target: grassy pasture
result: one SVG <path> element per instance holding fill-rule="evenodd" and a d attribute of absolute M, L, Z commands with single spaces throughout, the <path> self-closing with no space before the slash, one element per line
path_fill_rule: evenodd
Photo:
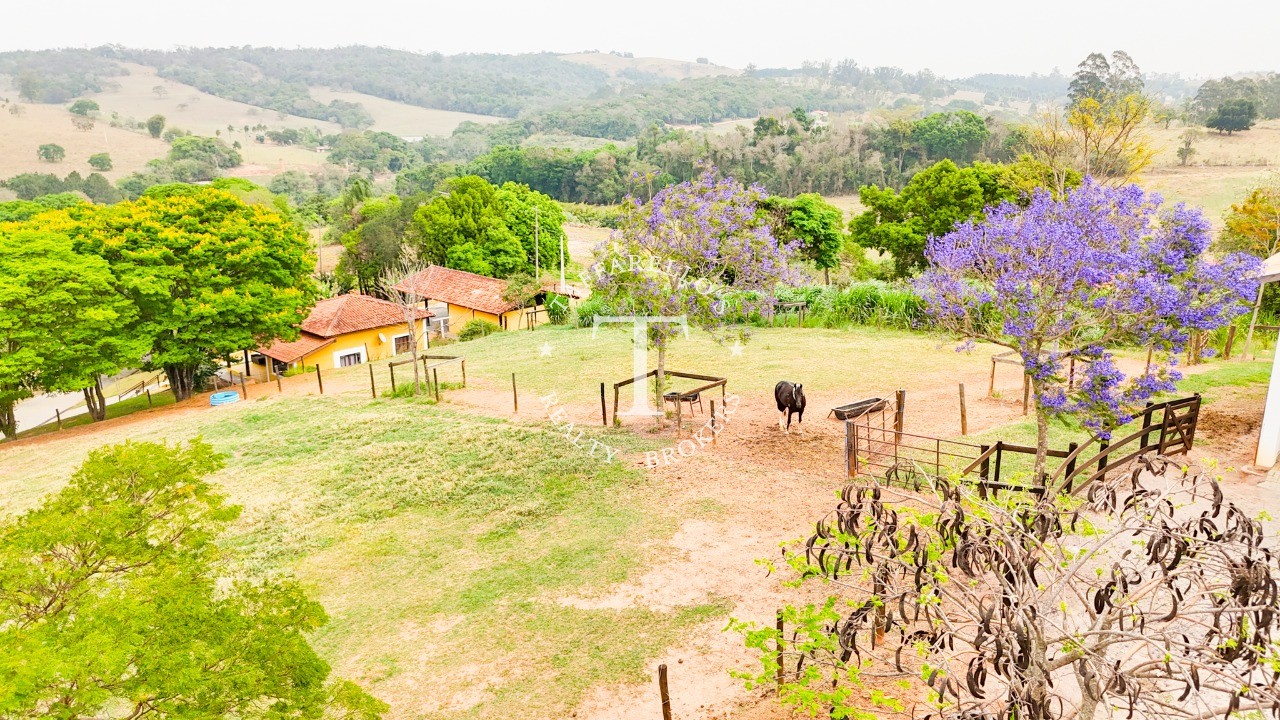
<path fill-rule="evenodd" d="M 215 479 L 246 512 L 224 543 L 242 555 L 236 570 L 243 574 L 293 572 L 325 606 L 333 619 L 313 640 L 342 676 L 357 680 L 393 705 L 392 717 L 563 717 L 593 684 L 639 681 L 647 660 L 678 639 L 681 630 L 728 610 L 717 601 L 660 612 L 643 609 L 580 609 L 557 602 L 558 597 L 625 581 L 649 559 L 648 543 L 672 534 L 678 518 L 697 509 L 655 511 L 657 498 L 635 469 L 590 461 L 560 436 L 542 427 L 456 414 L 413 401 L 285 397 L 190 412 L 160 421 L 103 429 L 87 442 L 74 440 L 0 450 L 0 484 L 6 512 L 20 511 L 59 486 L 92 446 L 126 439 L 177 441 L 200 435 L 228 456 L 228 466 Z M 615 432 L 607 441 L 627 451 L 648 446 L 632 436 Z"/>
<path fill-rule="evenodd" d="M 86 132 L 75 129 L 71 121 L 73 116 L 62 106 L 25 104 L 17 105 L 20 110 L 16 115 L 9 112 L 10 105 L 0 108 L 0 180 L 22 173 L 52 173 L 62 177 L 75 170 L 84 176 L 96 171 L 87 164 L 91 155 L 104 152 L 109 153 L 114 164 L 113 170 L 104 173 L 111 181 L 143 168 L 149 160 L 164 156 L 170 148 L 167 144 L 146 134 L 111 127 L 100 119 L 93 130 Z M 67 155 L 63 161 L 55 163 L 44 162 L 37 157 L 38 146 L 53 142 L 64 147 Z"/>
<path fill-rule="evenodd" d="M 485 124 L 506 121 L 502 117 L 419 107 L 356 92 L 340 91 L 316 87 L 311 87 L 310 96 L 324 104 L 333 100 L 360 103 L 376 121 L 370 129 L 405 136 L 450 135 L 459 124 L 467 121 Z"/>

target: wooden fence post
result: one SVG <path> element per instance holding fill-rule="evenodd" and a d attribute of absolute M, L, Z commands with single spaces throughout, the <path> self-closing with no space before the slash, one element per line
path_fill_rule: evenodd
<path fill-rule="evenodd" d="M 616 384 L 614 387 L 614 395 L 612 419 L 614 427 L 619 427 L 620 425 L 618 418 L 619 388 Z"/>
<path fill-rule="evenodd" d="M 716 408 L 715 399 L 710 399 L 710 425 L 712 433 L 711 443 L 714 447 L 716 444 Z"/>
<path fill-rule="evenodd" d="M 962 436 L 967 435 L 967 414 L 966 409 L 964 384 L 959 382 L 960 421 L 961 431 Z"/>
<path fill-rule="evenodd" d="M 516 374 L 512 373 L 513 406 L 513 413 L 518 413 L 518 398 L 516 380 Z"/>
<path fill-rule="evenodd" d="M 440 386 L 438 376 L 438 368 L 432 368 L 432 377 L 435 388 L 435 398 L 437 403 L 441 402 L 440 401 Z"/>
<path fill-rule="evenodd" d="M 55 408 L 55 414 L 57 421 L 57 425 L 59 430 L 63 430 L 63 425 L 60 413 L 60 409 Z"/>
<path fill-rule="evenodd" d="M 777 663 L 776 676 L 777 683 L 780 688 L 784 680 L 783 652 L 784 648 L 784 625 L 783 612 L 780 608 L 776 614 L 776 627 L 778 634 L 776 644 L 776 659 Z"/>
<path fill-rule="evenodd" d="M 371 393 L 371 395 L 375 400 L 377 397 L 373 363 L 369 363 L 369 370 Z"/>
<path fill-rule="evenodd" d="M 388 362 L 388 367 L 390 375 L 390 379 L 392 390 L 393 396 L 396 392 L 396 383 L 394 375 L 394 364 Z"/>
<path fill-rule="evenodd" d="M 895 445 L 901 444 L 901 436 L 904 430 L 906 394 L 905 390 L 900 389 L 896 391 L 896 405 L 894 417 Z"/>
<path fill-rule="evenodd" d="M 462 359 L 461 362 L 462 380 L 462 384 L 465 389 L 467 383 L 466 374 L 465 359 Z"/>
<path fill-rule="evenodd" d="M 994 397 L 994 384 L 997 360 L 992 356 L 988 396 L 989 398 Z"/>
<path fill-rule="evenodd" d="M 678 439 L 682 437 L 682 398 L 679 392 L 676 393 L 676 408 L 677 412 L 676 417 L 676 438 Z M 663 404 L 662 411 L 665 412 L 665 398 L 663 398 Z"/>
<path fill-rule="evenodd" d="M 602 426 L 608 427 L 607 405 L 605 391 L 605 382 L 600 382 L 600 397 L 602 417 Z"/>
<path fill-rule="evenodd" d="M 658 681 L 662 714 L 663 720 L 672 720 L 672 713 L 667 678 L 667 666 L 661 663 L 658 669 Z"/>
<path fill-rule="evenodd" d="M 320 395 L 323 395 L 324 393 L 322 376 L 321 369 L 318 364 L 315 366 Z"/>
<path fill-rule="evenodd" d="M 148 406 L 149 408 L 153 407 L 153 403 L 150 389 L 147 389 L 146 391 L 148 402 Z"/>
<path fill-rule="evenodd" d="M 278 389 L 278 393 L 282 393 L 282 385 L 281 374 L 277 372 L 275 377 L 276 377 Z"/>
<path fill-rule="evenodd" d="M 240 382 L 243 400 L 248 400 L 247 387 L 244 375 L 240 375 Z M 149 389 L 148 391 L 148 397 L 149 395 Z M 150 406 L 150 399 L 149 404 Z"/>
<path fill-rule="evenodd" d="M 1071 488 L 1071 477 L 1074 472 L 1076 464 L 1076 459 L 1075 454 L 1079 446 L 1075 441 L 1069 443 L 1068 448 L 1068 454 L 1069 460 L 1067 461 L 1064 473 L 1064 478 L 1067 483 L 1064 492 L 1070 492 Z"/>

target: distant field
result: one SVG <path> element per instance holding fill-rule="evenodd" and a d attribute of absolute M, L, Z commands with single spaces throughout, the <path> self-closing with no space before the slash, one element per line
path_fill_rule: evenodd
<path fill-rule="evenodd" d="M 131 74 L 117 78 L 114 88 L 88 96 L 102 106 L 95 129 L 86 133 L 78 130 L 71 123 L 72 116 L 63 105 L 22 104 L 19 116 L 10 114 L 7 107 L 0 111 L 0 179 L 24 172 L 50 172 L 62 176 L 74 170 L 84 174 L 90 171 L 86 159 L 94 153 L 109 152 L 115 167 L 105 175 L 114 180 L 144 168 L 147 161 L 167 154 L 168 145 L 143 133 L 109 126 L 111 113 L 118 113 L 122 119 L 141 121 L 157 113 L 165 116 L 170 127 L 178 127 L 198 134 L 212 136 L 219 134 L 229 143 L 240 141 L 245 164 L 232 174 L 257 179 L 268 178 L 289 169 L 312 170 L 324 164 L 324 155 L 298 147 L 282 147 L 254 142 L 254 133 L 227 130 L 228 125 L 241 128 L 265 123 L 270 129 L 317 127 L 328 133 L 341 130 L 336 124 L 288 115 L 206 94 L 193 87 L 159 78 L 151 67 L 124 63 Z M 68 156 L 61 164 L 38 161 L 35 150 L 43 143 L 57 143 L 65 148 Z M 16 90 L 0 85 L 0 96 L 16 98 Z M 166 88 L 163 97 L 152 91 L 155 86 Z"/>
<path fill-rule="evenodd" d="M 98 122 L 93 130 L 86 132 L 75 129 L 71 122 L 72 115 L 62 106 L 19 104 L 20 114 L 14 115 L 9 112 L 11 105 L 0 108 L 0 180 L 28 172 L 53 173 L 62 177 L 74 170 L 84 175 L 94 171 L 87 164 L 89 155 L 105 152 L 110 154 L 115 168 L 104 175 L 113 180 L 144 167 L 147 161 L 168 153 L 168 145 L 145 134 L 109 127 L 106 122 Z M 67 157 L 60 163 L 47 163 L 36 158 L 38 145 L 54 142 L 64 147 Z"/>
<path fill-rule="evenodd" d="M 545 133 L 537 133 L 523 140 L 521 145 L 525 147 L 545 147 L 564 148 L 576 151 L 593 150 L 610 145 L 623 146 L 631 145 L 630 141 L 618 141 L 601 138 L 577 135 Z"/>
<path fill-rule="evenodd" d="M 1153 167 L 1139 181 L 1144 187 L 1162 193 L 1167 200 L 1182 202 L 1201 207 L 1215 228 L 1221 227 L 1223 214 L 1252 187 L 1276 175 L 1280 168 L 1280 120 L 1263 121 L 1249 131 L 1228 136 L 1200 128 L 1202 135 L 1193 146 L 1196 151 L 1187 167 L 1179 166 L 1176 154 L 1180 136 L 1186 131 L 1187 127 L 1158 128 L 1151 133 L 1158 152 Z"/>
<path fill-rule="evenodd" d="M 131 74 L 114 79 L 117 86 L 104 92 L 88 96 L 102 105 L 102 115 L 107 118 L 113 112 L 142 121 L 154 114 L 163 114 L 170 124 L 201 135 L 212 136 L 218 131 L 229 141 L 238 140 L 247 145 L 251 138 L 242 131 L 228 132 L 227 126 L 241 127 L 265 124 L 272 129 L 316 127 L 327 133 L 339 132 L 342 128 L 336 124 L 277 112 L 207 94 L 192 86 L 158 77 L 153 68 L 141 65 L 121 63 Z M 152 89 L 158 86 L 164 89 L 164 96 L 158 95 Z"/>
<path fill-rule="evenodd" d="M 623 57 L 606 53 L 573 53 L 559 56 L 564 60 L 590 66 L 604 71 L 616 76 L 624 70 L 632 69 L 676 80 L 688 78 L 700 78 L 741 74 L 741 70 L 722 66 L 670 59 L 647 57 Z"/>
<path fill-rule="evenodd" d="M 1189 161 L 1191 166 L 1280 166 L 1280 120 L 1261 121 L 1251 130 L 1230 135 L 1222 134 L 1202 128 L 1197 128 L 1203 135 L 1192 145 L 1196 152 Z M 1176 125 L 1168 129 L 1158 128 L 1152 131 L 1153 143 L 1158 153 L 1153 164 L 1158 167 L 1175 167 L 1179 164 L 1176 152 L 1181 143 L 1180 138 L 1189 128 Z"/>
<path fill-rule="evenodd" d="M 310 93 L 313 98 L 324 103 L 336 100 L 359 103 L 374 117 L 375 123 L 371 129 L 403 136 L 449 135 L 461 122 L 493 123 L 506 121 L 501 117 L 419 107 L 356 92 L 336 91 L 312 86 Z"/>

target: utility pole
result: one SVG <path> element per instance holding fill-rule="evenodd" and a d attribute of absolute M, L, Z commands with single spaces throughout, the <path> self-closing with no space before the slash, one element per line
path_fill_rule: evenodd
<path fill-rule="evenodd" d="M 566 287 L 565 272 L 564 249 L 565 237 L 564 239 L 563 233 L 559 241 L 560 277 L 560 292 L 567 292 Z"/>
<path fill-rule="evenodd" d="M 535 205 L 535 283 L 540 283 L 540 256 L 539 235 L 540 231 L 539 220 L 539 208 Z"/>

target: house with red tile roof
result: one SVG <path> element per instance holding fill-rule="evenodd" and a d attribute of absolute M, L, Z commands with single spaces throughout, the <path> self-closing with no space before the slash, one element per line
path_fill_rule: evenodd
<path fill-rule="evenodd" d="M 508 288 L 508 281 L 435 265 L 431 265 L 401 282 L 395 287 L 400 291 L 414 294 L 424 300 L 425 306 L 433 308 L 435 328 L 443 328 L 447 334 L 455 335 L 472 320 L 484 320 L 495 324 L 504 329 L 526 329 L 537 323 L 539 315 L 545 320 L 545 309 L 541 303 L 545 293 L 539 293 L 533 306 L 521 308 L 519 304 L 502 299 Z"/>
<path fill-rule="evenodd" d="M 411 331 L 418 336 L 419 349 L 425 349 L 425 339 L 432 313 L 424 308 L 414 309 L 413 324 L 408 324 L 403 308 L 395 303 L 355 292 L 319 301 L 301 325 L 298 339 L 291 341 L 275 340 L 269 345 L 258 348 L 252 359 L 251 376 L 266 381 L 272 375 L 301 366 L 318 366 L 321 370 L 356 365 L 373 360 L 378 360 L 409 352 Z"/>

